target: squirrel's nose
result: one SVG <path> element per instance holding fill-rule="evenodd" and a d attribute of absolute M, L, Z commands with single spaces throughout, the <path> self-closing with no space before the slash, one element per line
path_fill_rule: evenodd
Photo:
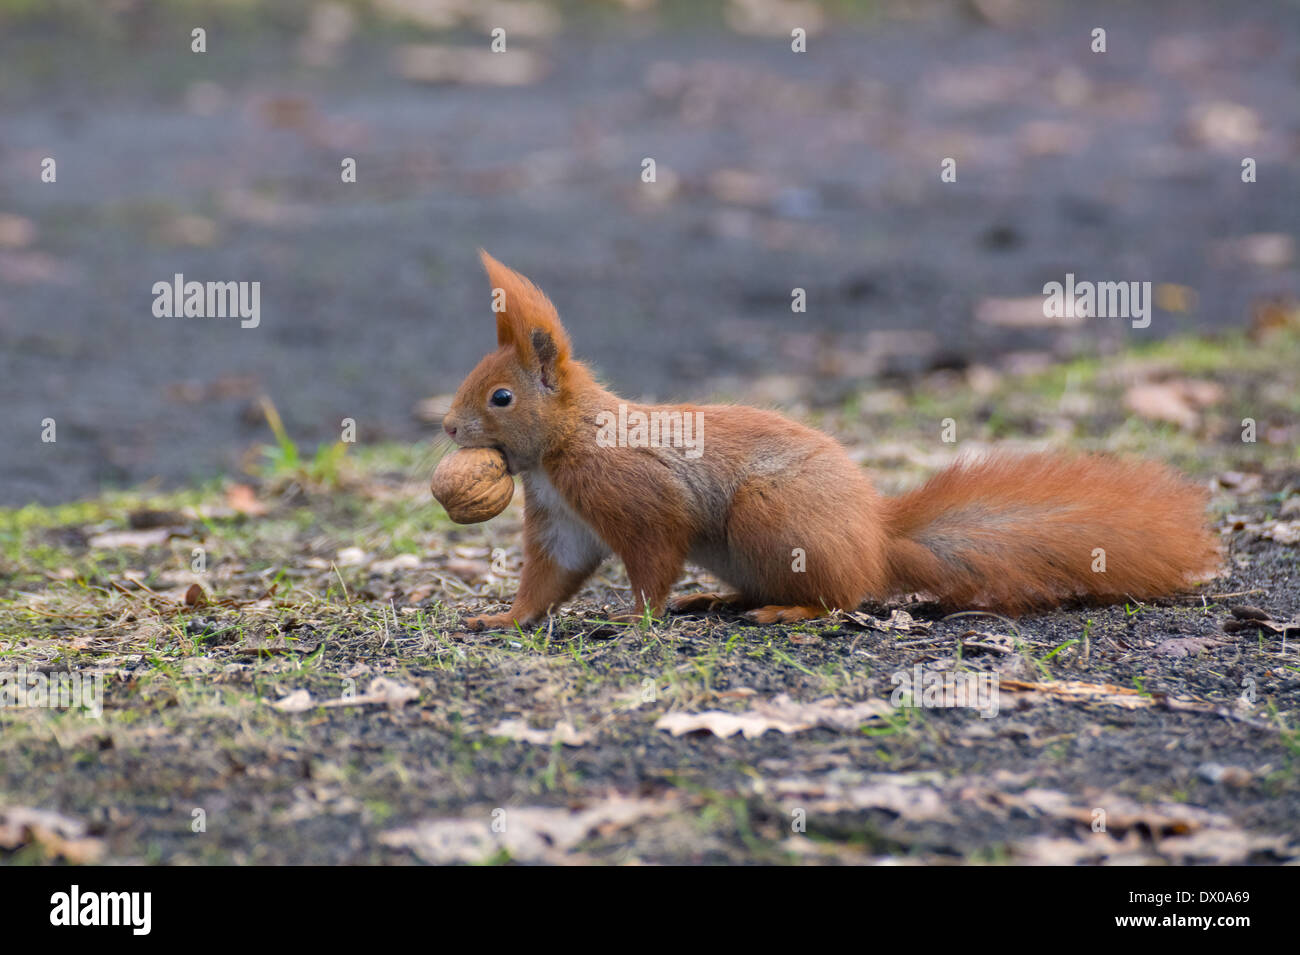
<path fill-rule="evenodd" d="M 443 421 L 443 427 L 448 436 L 454 439 L 458 431 L 458 426 L 450 416 L 446 416 Z"/>

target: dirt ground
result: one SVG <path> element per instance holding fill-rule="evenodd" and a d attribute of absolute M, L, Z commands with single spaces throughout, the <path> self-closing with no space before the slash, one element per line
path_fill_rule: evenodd
<path fill-rule="evenodd" d="M 418 82 L 394 60 L 411 43 L 482 49 L 484 25 L 470 20 L 449 31 L 365 11 L 331 45 L 329 24 L 311 28 L 315 0 L 288 0 L 266 7 L 197 3 L 169 18 L 152 3 L 85 4 L 85 17 L 16 15 L 35 6 L 0 0 L 0 216 L 0 263 L 0 504 L 51 503 L 157 479 L 166 488 L 240 470 L 247 445 L 270 437 L 256 399 L 268 394 L 299 442 L 334 441 L 342 418 L 356 420 L 361 441 L 414 440 L 430 432 L 411 412 L 421 399 L 450 392 L 490 340 L 478 245 L 533 277 L 555 298 L 583 353 L 629 397 L 742 398 L 833 407 L 881 377 L 986 363 L 999 356 L 1108 354 L 1122 343 L 1246 326 L 1261 307 L 1300 295 L 1293 234 L 1300 202 L 1294 65 L 1300 53 L 1300 7 L 1283 2 L 833 4 L 805 54 L 792 54 L 784 36 L 736 32 L 719 3 L 664 3 L 646 15 L 617 14 L 608 4 L 554 3 L 555 22 L 509 21 L 511 49 L 523 56 L 521 86 Z M 1112 321 L 1065 329 L 991 323 L 997 301 L 1035 295 L 1068 272 L 1093 280 L 1149 279 L 1167 288 L 1147 330 Z M 179 273 L 195 281 L 262 281 L 261 325 L 154 318 L 151 286 Z M 211 27 L 207 54 L 189 53 L 189 32 L 196 15 Z M 58 158 L 57 184 L 35 178 L 44 156 Z M 358 159 L 357 183 L 340 183 L 341 156 Z M 1091 29 L 1108 28 L 1107 53 L 1089 52 Z M 1258 182 L 1240 182 L 1242 156 L 1258 160 Z M 793 287 L 807 290 L 808 313 L 790 314 Z M 58 421 L 58 443 L 40 443 L 41 420 Z M 957 182 L 940 182 L 941 158 L 957 159 Z M 658 162 L 654 187 L 639 180 L 645 157 Z"/>
<path fill-rule="evenodd" d="M 1298 329 L 1259 340 L 1181 341 L 1102 363 L 1079 362 L 1021 378 L 935 372 L 907 391 L 878 390 L 817 423 L 839 436 L 888 489 L 905 485 L 938 463 L 931 432 L 935 401 L 973 429 L 976 447 L 1039 424 L 1042 444 L 1155 454 L 1178 463 L 1214 489 L 1211 516 L 1225 543 L 1225 574 L 1174 600 L 1103 608 L 1077 607 L 1010 620 L 984 615 L 944 616 L 917 597 L 797 626 L 753 627 L 730 615 L 674 617 L 642 629 L 607 622 L 631 602 L 622 568 L 610 563 L 562 614 L 527 632 L 466 634 L 461 618 L 508 602 L 519 573 L 520 502 L 484 526 L 454 527 L 426 495 L 433 450 L 405 444 L 294 463 L 285 446 L 250 483 L 215 482 L 178 492 L 114 494 L 75 504 L 0 512 L 0 650 L 7 672 L 102 680 L 102 710 L 0 706 L 0 859 L 11 861 L 346 863 L 826 863 L 1275 864 L 1300 859 L 1300 566 Z M 1196 381 L 1222 392 L 1188 429 L 1148 422 L 1120 410 L 1135 381 Z M 899 679 L 920 673 L 980 681 L 994 696 L 963 699 L 897 695 Z M 1236 427 L 1248 408 L 1258 418 L 1260 441 L 1243 444 Z M 692 575 L 679 589 L 711 583 Z"/>
<path fill-rule="evenodd" d="M 490 82 L 472 56 L 451 83 L 413 76 L 411 43 L 482 50 L 487 27 L 469 12 L 447 30 L 412 20 L 410 2 L 235 4 L 66 3 L 50 7 L 0 0 L 0 852 L 0 863 L 324 863 L 1295 864 L 1300 851 L 1300 273 L 1297 257 L 1300 5 L 1278 2 L 830 4 L 806 54 L 726 17 L 723 5 L 664 1 L 644 15 L 574 1 L 513 9 L 509 87 Z M 578 348 L 623 395 L 768 404 L 835 435 L 889 493 L 911 485 L 960 454 L 996 446 L 1095 450 L 1165 459 L 1208 488 L 1225 571 L 1175 599 L 1023 616 L 943 615 L 920 594 L 797 626 L 752 627 L 733 615 L 680 616 L 635 627 L 608 622 L 631 604 L 623 568 L 611 562 L 561 615 L 528 632 L 465 633 L 463 617 L 507 606 L 519 578 L 520 498 L 491 523 L 459 528 L 428 497 L 438 407 L 493 339 L 478 245 L 535 278 L 556 301 Z M 263 282 L 261 325 L 154 318 L 151 287 L 173 277 Z M 1041 287 L 1065 278 L 1154 283 L 1153 321 L 1043 322 Z M 970 699 L 901 692 L 915 677 L 983 691 Z M 88 706 L 36 694 L 78 680 Z M 188 52 L 194 15 L 210 26 L 207 54 Z M 58 157 L 57 184 L 35 178 L 44 156 Z M 355 419 L 359 442 L 338 443 L 341 419 Z M 1088 51 L 1098 23 L 1108 29 L 1108 53 Z M 343 156 L 357 158 L 357 183 L 339 181 Z M 941 158 L 957 159 L 957 182 L 940 182 Z M 792 288 L 807 290 L 808 312 L 790 312 Z M 1257 183 L 1241 182 L 1242 157 L 1257 160 Z M 658 181 L 640 182 L 644 158 L 657 159 Z M 58 421 L 58 441 L 40 441 L 44 418 Z"/>

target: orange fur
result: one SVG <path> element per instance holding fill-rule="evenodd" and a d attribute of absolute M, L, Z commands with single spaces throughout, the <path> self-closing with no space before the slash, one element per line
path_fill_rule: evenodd
<path fill-rule="evenodd" d="M 596 383 L 584 364 L 572 358 L 569 339 L 552 304 L 533 283 L 482 253 L 492 286 L 505 293 L 505 311 L 497 314 L 498 348 L 479 363 L 458 391 L 443 425 L 460 446 L 499 448 L 525 487 L 525 561 L 520 588 L 510 612 L 468 620 L 476 628 L 530 623 L 556 610 L 611 553 L 623 560 L 632 586 L 635 616 L 648 609 L 660 615 L 688 560 L 707 568 L 735 591 L 674 600 L 674 609 L 694 610 L 732 604 L 757 623 L 792 622 L 906 592 L 929 591 L 947 605 L 1018 612 L 1076 597 L 1108 601 L 1173 594 L 1215 563 L 1215 547 L 1203 521 L 1204 494 L 1160 464 L 1078 455 L 997 456 L 983 462 L 959 462 L 913 492 L 885 500 L 834 439 L 769 411 L 730 405 L 647 406 L 624 401 Z M 683 442 L 608 445 L 600 423 L 627 416 L 669 413 L 702 421 L 698 456 Z M 489 399 L 502 388 L 513 394 L 508 407 L 496 407 Z"/>

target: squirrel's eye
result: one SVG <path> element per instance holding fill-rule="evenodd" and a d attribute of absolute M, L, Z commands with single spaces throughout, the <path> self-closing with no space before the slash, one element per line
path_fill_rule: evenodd
<path fill-rule="evenodd" d="M 504 388 L 495 390 L 490 399 L 492 405 L 499 407 L 505 407 L 511 404 L 513 397 L 512 392 Z"/>

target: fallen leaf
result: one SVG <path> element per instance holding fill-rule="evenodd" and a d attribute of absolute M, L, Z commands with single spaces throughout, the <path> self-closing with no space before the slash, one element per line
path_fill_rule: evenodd
<path fill-rule="evenodd" d="M 975 306 L 975 317 L 978 322 L 1003 327 L 1026 328 L 1071 327 L 1081 325 L 1088 319 L 1080 314 L 1055 316 L 1047 314 L 1044 297 L 1040 295 L 1020 298 L 985 298 Z"/>
<path fill-rule="evenodd" d="M 1266 539 L 1270 539 L 1282 544 L 1291 545 L 1300 543 L 1300 521 L 1278 521 L 1270 524 L 1266 524 L 1260 532 L 1260 536 Z"/>
<path fill-rule="evenodd" d="M 665 715 L 656 722 L 655 728 L 668 731 L 674 736 L 706 731 L 723 739 L 739 733 L 748 739 L 758 738 L 770 730 L 791 734 L 821 727 L 845 730 L 857 730 L 861 725 L 893 715 L 893 708 L 883 700 L 872 700 L 843 706 L 830 699 L 809 703 L 797 703 L 784 693 L 769 701 L 758 701 L 751 710 L 739 713 L 708 711 L 697 713 L 674 712 Z"/>
<path fill-rule="evenodd" d="M 1127 709 L 1139 709 L 1152 706 L 1177 704 L 1176 708 L 1194 709 L 1203 707 L 1212 710 L 1211 704 L 1202 701 L 1158 694 L 1145 694 L 1135 689 L 1105 684 L 1094 684 L 1078 681 L 1033 682 L 1015 679 L 1002 678 L 999 682 L 999 692 L 1013 693 L 1020 702 L 1038 702 L 1052 699 L 1065 702 L 1094 703 L 1117 706 Z"/>
<path fill-rule="evenodd" d="M 356 546 L 341 549 L 337 554 L 335 563 L 340 567 L 357 566 L 365 564 L 369 559 L 368 554 L 361 548 Z"/>
<path fill-rule="evenodd" d="M 541 745 L 550 746 L 556 743 L 574 747 L 584 745 L 595 737 L 591 731 L 578 731 L 568 721 L 558 721 L 552 730 L 530 728 L 523 719 L 502 720 L 494 727 L 487 731 L 489 735 Z"/>
<path fill-rule="evenodd" d="M 1259 474 L 1234 471 L 1226 471 L 1216 475 L 1215 480 L 1220 487 L 1237 491 L 1244 494 L 1254 492 L 1262 486 L 1262 476 Z"/>
<path fill-rule="evenodd" d="M 447 572 L 468 583 L 472 583 L 486 578 L 491 568 L 490 564 L 483 560 L 470 560 L 458 558 L 450 558 L 444 565 Z"/>
<path fill-rule="evenodd" d="M 1225 642 L 1209 637 L 1179 637 L 1165 640 L 1156 645 L 1152 652 L 1158 655 L 1179 658 L 1198 655 L 1209 650 L 1227 645 Z"/>
<path fill-rule="evenodd" d="M 273 708 L 282 712 L 295 713 L 304 712 L 313 708 L 318 705 L 313 699 L 309 691 L 305 689 L 298 689 L 277 701 L 270 704 Z"/>
<path fill-rule="evenodd" d="M 369 569 L 371 573 L 386 576 L 400 570 L 417 569 L 420 565 L 420 559 L 416 554 L 405 553 L 386 560 L 376 561 L 370 564 Z"/>
<path fill-rule="evenodd" d="M 612 835 L 639 822 L 671 813 L 678 805 L 674 799 L 659 800 L 616 797 L 577 811 L 549 808 L 485 808 L 476 815 L 422 821 L 411 827 L 380 833 L 380 844 L 393 848 L 410 850 L 425 862 L 437 864 L 454 862 L 475 863 L 494 858 L 504 850 L 513 861 L 564 862 L 567 852 L 589 838 Z"/>
<path fill-rule="evenodd" d="M 1208 762 L 1200 765 L 1197 770 L 1198 775 L 1210 782 L 1216 784 L 1220 783 L 1239 788 L 1249 785 L 1254 779 L 1254 775 L 1251 771 L 1241 767 L 1225 766 L 1215 763 Z"/>
<path fill-rule="evenodd" d="M 1226 265 L 1246 265 L 1264 269 L 1280 270 L 1288 268 L 1296 258 L 1296 241 L 1291 235 L 1284 233 L 1256 233 L 1224 241 L 1215 246 L 1214 254 L 1220 263 Z"/>
<path fill-rule="evenodd" d="M 257 499 L 255 490 L 250 486 L 242 483 L 228 485 L 226 492 L 226 503 L 233 510 L 238 513 L 250 516 L 262 516 L 268 512 L 267 506 Z"/>
<path fill-rule="evenodd" d="M 119 549 L 130 548 L 143 549 L 164 544 L 173 536 L 181 536 L 187 529 L 171 527 L 164 527 L 135 531 L 111 531 L 92 536 L 89 540 L 89 546 L 96 549 Z"/>
<path fill-rule="evenodd" d="M 17 215 L 6 213 L 0 213 L 0 247 L 14 249 L 26 247 L 34 241 L 36 233 L 35 225 L 31 220 Z"/>
<path fill-rule="evenodd" d="M 420 690 L 385 677 L 377 677 L 370 682 L 364 695 L 316 701 L 306 689 L 295 690 L 285 697 L 270 704 L 273 708 L 290 713 L 304 712 L 317 706 L 330 707 L 383 704 L 396 708 L 418 698 Z"/>
<path fill-rule="evenodd" d="M 437 44 L 408 44 L 396 48 L 393 59 L 396 72 L 405 79 L 421 83 L 502 86 L 524 86 L 537 82 L 545 74 L 545 61 L 539 54 L 526 50 L 513 49 L 508 57 L 495 54 L 486 48 L 453 46 Z"/>
<path fill-rule="evenodd" d="M 1252 145 L 1258 141 L 1261 135 L 1262 125 L 1259 115 L 1248 107 L 1225 101 L 1213 101 L 1199 104 L 1190 110 L 1189 124 L 1193 135 L 1204 144 L 1224 149 L 1229 149 Z"/>
<path fill-rule="evenodd" d="M 866 809 L 883 810 L 910 821 L 949 820 L 953 818 L 946 798 L 936 780 L 924 774 L 860 774 L 835 772 L 814 780 L 803 777 L 779 780 L 771 786 L 773 793 L 787 803 L 797 800 L 799 807 L 820 813 L 833 813 Z"/>
<path fill-rule="evenodd" d="M 73 864 L 92 864 L 99 861 L 107 848 L 102 840 L 87 836 L 87 825 L 80 820 L 49 810 L 21 807 L 0 807 L 0 848 L 13 851 L 27 845 L 38 845 L 48 858 L 62 858 Z"/>
<path fill-rule="evenodd" d="M 1300 614 L 1296 614 L 1290 621 L 1283 622 L 1275 620 L 1266 612 L 1258 608 L 1243 606 L 1230 607 L 1233 619 L 1224 621 L 1221 627 L 1225 633 L 1236 633 L 1253 629 L 1281 635 L 1285 638 L 1300 636 Z"/>
<path fill-rule="evenodd" d="M 1160 383 L 1149 382 L 1131 386 L 1124 395 L 1124 404 L 1129 410 L 1146 419 L 1173 423 L 1186 430 L 1194 430 L 1200 423 L 1200 409 L 1212 406 L 1221 401 L 1223 396 L 1222 388 L 1213 382 L 1190 380 L 1174 380 Z"/>
<path fill-rule="evenodd" d="M 932 624 L 927 621 L 916 621 L 908 612 L 901 610 L 893 610 L 887 621 L 862 612 L 851 612 L 846 615 L 850 620 L 867 629 L 888 632 L 911 634 L 926 634 L 931 630 Z"/>
<path fill-rule="evenodd" d="M 1190 287 L 1171 283 L 1158 283 L 1154 289 L 1154 300 L 1156 307 L 1164 311 L 1179 313 L 1187 313 L 1195 310 L 1197 298 L 1197 292 Z"/>

